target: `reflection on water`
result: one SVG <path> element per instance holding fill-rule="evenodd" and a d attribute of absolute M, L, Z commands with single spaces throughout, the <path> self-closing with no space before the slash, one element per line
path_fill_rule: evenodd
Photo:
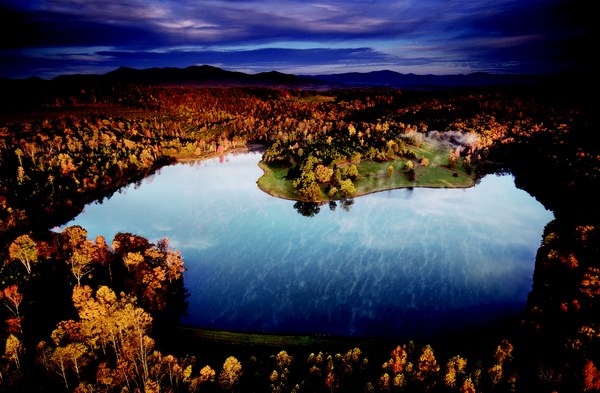
<path fill-rule="evenodd" d="M 318 214 L 321 210 L 321 206 L 327 205 L 331 211 L 335 211 L 338 207 L 345 211 L 349 211 L 351 207 L 354 203 L 354 199 L 342 199 L 344 200 L 331 201 L 326 203 L 310 202 L 299 201 L 295 202 L 293 206 L 296 211 L 303 216 L 308 217 L 312 217 Z"/>
<path fill-rule="evenodd" d="M 132 232 L 155 240 L 168 236 L 174 248 L 181 250 L 188 270 L 184 278 L 189 291 L 189 315 L 183 321 L 191 325 L 229 330 L 366 336 L 430 334 L 490 323 L 497 319 L 520 312 L 531 288 L 534 260 L 544 226 L 553 216 L 534 199 L 515 187 L 512 176 L 487 176 L 475 187 L 467 189 L 423 189 L 387 191 L 321 206 L 272 198 L 258 189 L 255 182 L 262 173 L 257 164 L 261 154 L 249 153 L 196 163 L 166 167 L 137 187 L 130 187 L 101 204 L 92 204 L 69 225 L 83 225 L 92 238 L 100 233 L 109 239 L 117 232 Z"/>
<path fill-rule="evenodd" d="M 321 204 L 313 202 L 308 202 L 298 201 L 295 202 L 293 207 L 297 210 L 297 212 L 303 216 L 308 217 L 312 217 L 316 215 L 320 212 L 320 208 Z M 336 206 L 336 202 L 332 202 L 330 206 Z"/>

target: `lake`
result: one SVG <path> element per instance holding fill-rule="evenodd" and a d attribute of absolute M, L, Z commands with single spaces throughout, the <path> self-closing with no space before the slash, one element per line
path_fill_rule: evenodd
<path fill-rule="evenodd" d="M 270 196 L 260 190 L 255 183 L 262 173 L 257 164 L 262 155 L 257 151 L 195 162 L 168 166 L 137 184 L 130 185 L 103 202 L 88 205 L 80 215 L 66 225 L 80 225 L 87 229 L 90 239 L 103 234 L 109 243 L 117 232 L 129 232 L 149 238 L 153 242 L 168 236 L 173 248 L 181 251 L 187 268 L 184 277 L 189 294 L 188 315 L 182 319 L 185 324 L 204 328 L 273 333 L 301 333 L 363 337 L 431 335 L 490 325 L 515 317 L 523 310 L 531 287 L 535 258 L 544 227 L 554 216 L 525 191 L 516 188 L 512 175 L 487 175 L 474 187 L 466 189 L 403 189 L 381 192 L 330 205 L 302 205 Z"/>

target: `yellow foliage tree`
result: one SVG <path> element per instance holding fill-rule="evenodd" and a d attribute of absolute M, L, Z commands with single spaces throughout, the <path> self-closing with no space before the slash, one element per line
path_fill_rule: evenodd
<path fill-rule="evenodd" d="M 38 262 L 38 255 L 37 246 L 36 242 L 27 235 L 21 235 L 14 240 L 9 247 L 9 256 L 11 260 L 17 260 L 23 264 L 30 275 L 31 272 L 32 264 Z"/>
<path fill-rule="evenodd" d="M 435 358 L 433 350 L 430 345 L 426 345 L 423 349 L 420 357 L 419 358 L 417 376 L 417 380 L 424 381 L 428 379 L 432 379 L 435 375 L 439 373 L 440 368 Z"/>
<path fill-rule="evenodd" d="M 222 372 L 220 372 L 219 379 L 219 383 L 222 388 L 228 390 L 233 391 L 233 389 L 238 382 L 242 374 L 242 365 L 235 357 L 231 356 L 224 361 Z"/>

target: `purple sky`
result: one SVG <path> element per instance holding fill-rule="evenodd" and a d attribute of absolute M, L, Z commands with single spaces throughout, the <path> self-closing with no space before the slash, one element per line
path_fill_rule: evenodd
<path fill-rule="evenodd" d="M 333 73 L 387 69 L 405 73 L 428 74 L 458 74 L 482 71 L 496 73 L 546 73 L 572 69 L 587 63 L 592 47 L 592 2 L 583 0 L 419 0 L 377 1 L 369 0 L 315 1 L 268 0 L 264 1 L 217 0 L 0 0 L 0 76 L 17 78 L 33 76 L 49 78 L 62 74 L 85 73 L 104 73 L 122 66 L 137 68 L 174 67 L 208 64 L 226 69 L 252 73 L 276 70 L 282 72 L 300 74 Z"/>

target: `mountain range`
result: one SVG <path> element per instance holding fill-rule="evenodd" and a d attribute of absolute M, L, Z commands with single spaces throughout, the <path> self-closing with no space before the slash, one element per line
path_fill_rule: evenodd
<path fill-rule="evenodd" d="M 275 71 L 252 74 L 224 70 L 213 66 L 203 65 L 184 68 L 162 68 L 136 69 L 123 67 L 102 75 L 77 74 L 60 76 L 48 81 L 37 78 L 31 78 L 24 80 L 0 80 L 2 85 L 25 81 L 30 84 L 44 84 L 48 82 L 60 85 L 70 85 L 82 83 L 132 83 L 173 85 L 188 84 L 207 86 L 277 86 L 312 88 L 335 88 L 381 86 L 404 89 L 430 90 L 461 87 L 521 85 L 537 84 L 544 82 L 544 77 L 532 75 L 510 75 L 483 73 L 477 73 L 454 75 L 430 75 L 405 74 L 387 70 L 360 73 L 356 72 L 318 75 L 299 75 L 287 74 Z"/>
<path fill-rule="evenodd" d="M 393 88 L 410 89 L 431 89 L 457 87 L 464 87 L 537 84 L 541 82 L 540 76 L 526 75 L 509 75 L 493 74 L 480 72 L 467 74 L 449 75 L 419 75 L 411 73 L 405 74 L 386 70 L 363 73 L 354 72 L 348 73 L 317 75 L 311 76 L 323 82 L 335 83 L 350 86 L 385 86 Z"/>

